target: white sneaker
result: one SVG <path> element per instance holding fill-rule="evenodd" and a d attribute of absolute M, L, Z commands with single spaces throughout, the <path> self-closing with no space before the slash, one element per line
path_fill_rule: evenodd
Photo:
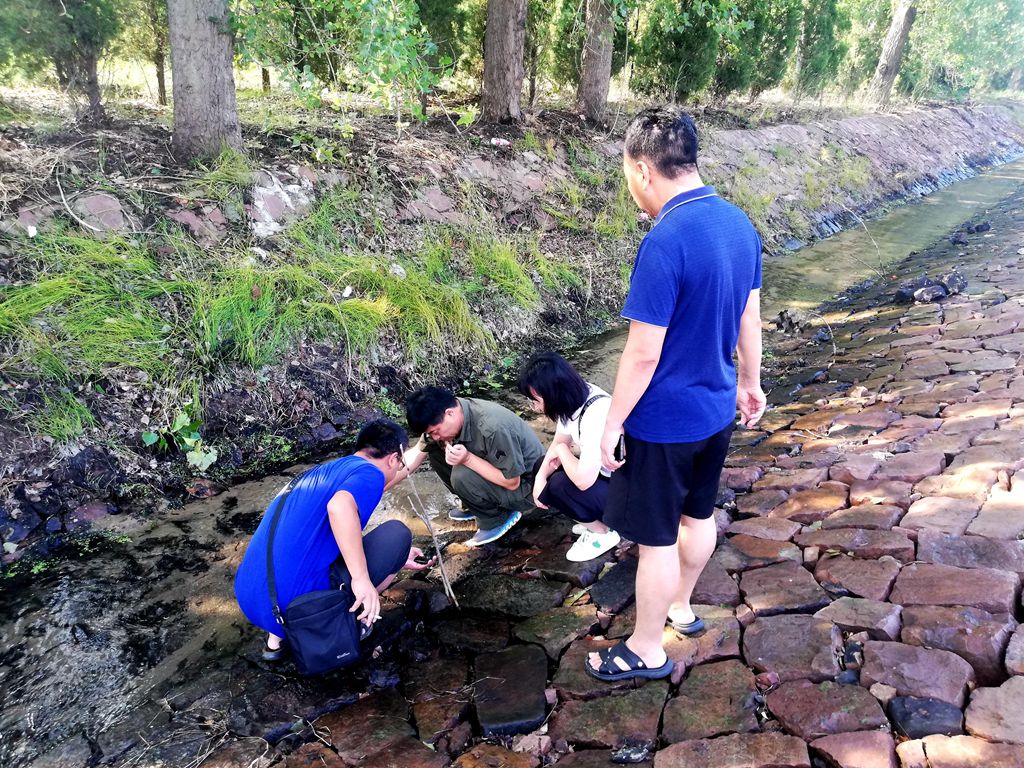
<path fill-rule="evenodd" d="M 567 560 L 574 562 L 582 562 L 591 560 L 609 551 L 619 544 L 620 536 L 616 531 L 610 530 L 602 534 L 585 529 L 579 538 L 566 553 Z"/>
<path fill-rule="evenodd" d="M 577 523 L 572 526 L 571 533 L 578 536 L 583 534 L 585 531 L 589 530 L 584 523 Z"/>

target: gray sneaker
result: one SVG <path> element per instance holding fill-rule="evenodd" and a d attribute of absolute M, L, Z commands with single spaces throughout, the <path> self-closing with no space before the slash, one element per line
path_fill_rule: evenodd
<path fill-rule="evenodd" d="M 513 511 L 506 520 L 506 521 L 494 528 L 486 530 L 478 530 L 475 535 L 466 542 L 466 546 L 476 547 L 496 541 L 503 536 L 521 519 L 522 515 L 520 511 Z"/>
<path fill-rule="evenodd" d="M 455 508 L 450 511 L 448 515 L 451 520 L 456 521 L 469 521 L 475 519 L 475 515 L 461 507 L 459 508 Z"/>

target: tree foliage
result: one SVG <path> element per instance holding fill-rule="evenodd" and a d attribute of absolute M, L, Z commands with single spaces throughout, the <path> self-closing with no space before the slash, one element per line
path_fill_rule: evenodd
<path fill-rule="evenodd" d="M 766 90 L 776 87 L 783 81 L 799 36 L 803 13 L 802 0 L 766 0 L 762 4 L 764 8 L 764 18 L 763 35 L 758 45 L 758 54 L 750 86 L 751 94 L 755 97 Z"/>
<path fill-rule="evenodd" d="M 0 27 L 0 51 L 5 51 L 9 62 L 13 60 L 30 72 L 51 66 L 61 87 L 73 95 L 86 96 L 89 105 L 80 114 L 95 121 L 104 119 L 98 76 L 98 60 L 106 52 L 121 28 L 114 0 L 5 0 Z"/>
<path fill-rule="evenodd" d="M 360 90 L 385 99 L 398 109 L 405 102 L 414 113 L 420 110 L 414 99 L 430 90 L 437 80 L 437 75 L 428 62 L 438 51 L 419 21 L 419 13 L 415 0 L 247 0 L 236 8 L 237 43 L 243 60 L 278 66 L 286 80 L 316 103 L 322 85 Z"/>
<path fill-rule="evenodd" d="M 665 96 L 683 101 L 707 87 L 713 78 L 721 39 L 736 36 L 737 5 L 727 0 L 652 0 L 641 9 L 640 34 L 636 44 L 634 60 L 633 86 L 642 93 Z"/>
<path fill-rule="evenodd" d="M 850 21 L 837 0 L 806 0 L 803 15 L 803 26 L 797 53 L 797 63 L 796 90 L 799 95 L 819 95 L 836 76 L 847 49 L 842 35 L 849 30 Z"/>

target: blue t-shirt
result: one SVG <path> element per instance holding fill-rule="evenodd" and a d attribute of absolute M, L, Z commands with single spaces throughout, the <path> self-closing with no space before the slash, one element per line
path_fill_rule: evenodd
<path fill-rule="evenodd" d="M 274 568 L 279 602 L 282 612 L 290 601 L 307 592 L 329 588 L 329 567 L 341 554 L 329 523 L 327 504 L 338 491 L 346 491 L 352 495 L 358 508 L 361 526 L 365 527 L 383 494 L 385 478 L 381 470 L 359 456 L 347 456 L 315 467 L 302 476 L 283 503 L 274 543 Z M 253 624 L 282 637 L 283 630 L 274 618 L 267 586 L 266 551 L 272 515 L 265 514 L 249 544 L 235 578 L 235 594 L 242 612 Z"/>
<path fill-rule="evenodd" d="M 662 352 L 651 383 L 625 422 L 625 430 L 633 437 L 656 443 L 694 442 L 705 439 L 724 429 L 736 416 L 736 374 L 732 356 L 738 340 L 740 320 L 751 290 L 761 287 L 761 240 L 747 216 L 738 208 L 717 196 L 711 187 L 706 186 L 677 195 L 664 206 L 654 226 L 641 243 L 631 277 L 623 318 L 667 328 Z"/>

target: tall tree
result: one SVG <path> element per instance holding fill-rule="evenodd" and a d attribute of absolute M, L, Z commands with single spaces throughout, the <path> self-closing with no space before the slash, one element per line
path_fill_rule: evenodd
<path fill-rule="evenodd" d="M 579 107 L 588 120 L 597 123 L 604 121 L 612 68 L 614 23 L 612 6 L 610 0 L 587 0 L 586 9 L 586 40 L 583 50 L 581 75 L 577 95 Z"/>
<path fill-rule="evenodd" d="M 803 26 L 797 60 L 796 90 L 798 95 L 818 95 L 835 76 L 846 51 L 846 47 L 842 40 L 843 33 L 849 29 L 849 20 L 837 0 L 806 0 L 803 17 Z"/>
<path fill-rule="evenodd" d="M 0 50 L 17 58 L 30 70 L 50 64 L 61 87 L 73 96 L 85 96 L 86 106 L 79 111 L 79 118 L 91 122 L 102 122 L 106 120 L 98 73 L 98 59 L 107 51 L 121 28 L 113 0 L 6 0 L 2 12 L 4 23 L 0 25 Z"/>
<path fill-rule="evenodd" d="M 502 122 L 523 120 L 520 101 L 524 76 L 523 62 L 527 4 L 525 0 L 488 0 L 484 52 L 484 74 L 481 101 L 481 118 L 483 122 Z"/>
<path fill-rule="evenodd" d="M 708 86 L 713 78 L 721 38 L 733 21 L 735 7 L 730 3 L 713 3 L 706 0 L 655 0 L 642 11 L 641 29 L 634 53 L 633 86 L 640 92 L 685 101 Z"/>
<path fill-rule="evenodd" d="M 800 33 L 803 9 L 801 0 L 766 0 L 765 5 L 764 32 L 757 49 L 754 68 L 750 85 L 751 97 L 755 98 L 763 92 L 779 85 L 784 77 Z"/>
<path fill-rule="evenodd" d="M 234 85 L 232 33 L 226 0 L 168 0 L 168 14 L 173 75 L 174 121 L 173 146 L 176 153 L 190 159 L 217 154 L 226 148 L 242 151 L 242 142 Z"/>
<path fill-rule="evenodd" d="M 893 13 L 888 32 L 882 46 L 881 55 L 868 91 L 869 98 L 882 106 L 887 105 L 893 85 L 898 74 L 904 51 L 913 24 L 917 14 L 916 0 L 900 0 Z"/>

